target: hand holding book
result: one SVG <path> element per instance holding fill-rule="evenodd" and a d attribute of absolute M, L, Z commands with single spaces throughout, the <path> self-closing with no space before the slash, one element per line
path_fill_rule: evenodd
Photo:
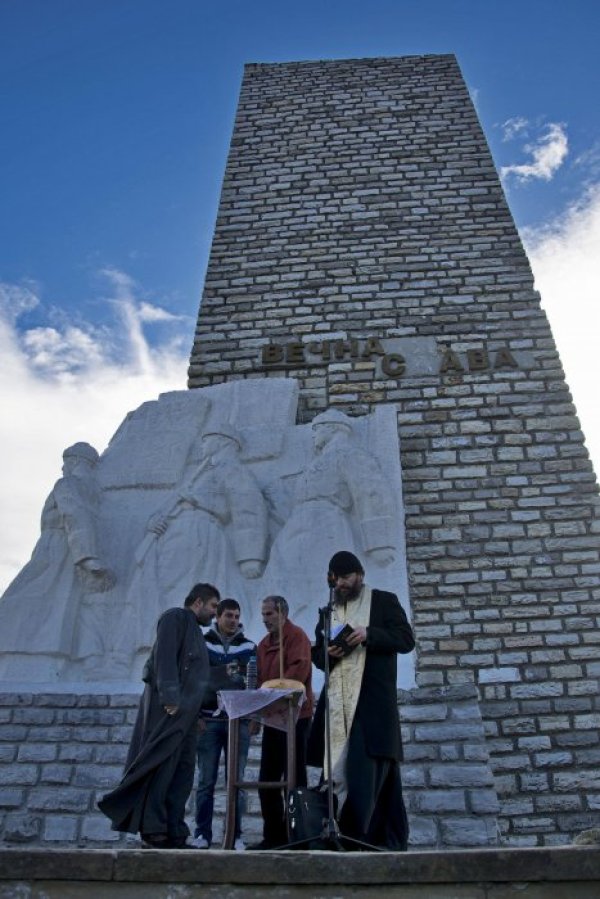
<path fill-rule="evenodd" d="M 357 643 L 352 645 L 347 640 L 354 631 L 353 627 L 349 623 L 344 624 L 340 624 L 332 629 L 331 636 L 328 644 L 329 648 L 336 648 L 341 650 L 342 655 L 340 657 L 349 655 L 356 647 Z"/>

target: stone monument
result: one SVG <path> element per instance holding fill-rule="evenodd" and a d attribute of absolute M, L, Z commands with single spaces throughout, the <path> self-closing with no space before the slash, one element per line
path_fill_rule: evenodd
<path fill-rule="evenodd" d="M 369 583 L 398 593 L 416 629 L 417 657 L 402 660 L 400 700 L 406 753 L 403 775 L 414 847 L 562 844 L 600 822 L 599 674 L 600 551 L 597 486 L 554 342 L 477 117 L 454 56 L 417 57 L 248 65 L 245 72 L 189 370 L 189 390 L 165 395 L 130 414 L 99 459 L 87 444 L 81 470 L 66 470 L 43 509 L 41 541 L 0 604 L 0 671 L 4 685 L 0 774 L 6 784 L 0 818 L 4 840 L 104 842 L 117 838 L 94 811 L 96 795 L 117 781 L 130 730 L 136 680 L 160 610 L 179 601 L 188 581 L 208 580 L 240 600 L 247 633 L 260 637 L 259 599 L 276 591 L 289 598 L 293 617 L 310 633 L 326 594 L 326 560 L 336 549 L 353 549 L 365 563 Z"/>
<path fill-rule="evenodd" d="M 466 810 L 493 809 L 493 801 L 460 792 L 472 775 L 496 793 L 500 842 L 516 846 L 566 843 L 576 832 L 600 823 L 599 674 L 600 528 L 597 485 L 551 331 L 474 108 L 453 55 L 250 65 L 246 66 L 189 371 L 190 388 L 247 378 L 286 376 L 298 380 L 302 421 L 333 407 L 357 420 L 384 407 L 397 413 L 405 517 L 410 606 L 417 639 L 416 690 L 401 711 L 409 742 L 403 776 L 419 789 L 411 799 L 413 838 L 426 844 L 427 827 L 436 828 L 441 841 L 486 839 Z M 471 724 L 481 726 L 486 737 L 478 747 L 459 746 L 457 724 L 445 717 L 460 691 L 472 691 Z M 437 757 L 431 743 L 456 765 L 423 773 L 418 760 Z M 489 760 L 493 781 L 472 769 L 478 753 Z"/>

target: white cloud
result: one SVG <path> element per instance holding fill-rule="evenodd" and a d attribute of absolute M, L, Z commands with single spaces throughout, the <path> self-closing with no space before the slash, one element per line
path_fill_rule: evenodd
<path fill-rule="evenodd" d="M 160 307 L 155 306 L 146 302 L 139 303 L 139 314 L 140 320 L 148 323 L 157 322 L 167 322 L 182 321 L 186 320 L 186 316 L 175 315 Z"/>
<path fill-rule="evenodd" d="M 35 285 L 26 286 L 24 285 L 16 285 L 0 282 L 0 315 L 4 318 L 10 321 L 14 321 L 23 313 L 31 310 L 39 305 L 39 299 L 35 292 Z"/>
<path fill-rule="evenodd" d="M 547 313 L 579 416 L 597 476 L 600 476 L 600 417 L 598 413 L 598 386 L 600 382 L 600 363 L 598 351 L 598 335 L 600 331 L 600 182 L 591 188 L 559 218 L 539 230 L 525 229 L 522 234 L 535 275 L 536 285 L 541 294 L 543 306 Z"/>
<path fill-rule="evenodd" d="M 28 330 L 22 337 L 22 344 L 32 366 L 41 373 L 71 376 L 77 371 L 103 363 L 102 349 L 95 340 L 93 332 L 88 333 L 80 328 L 69 326 L 62 332 L 52 327 L 39 327 Z"/>
<path fill-rule="evenodd" d="M 31 286 L 2 285 L 0 292 L 0 401 L 3 411 L 0 421 L 0 442 L 3 460 L 0 470 L 0 531 L 3 536 L 0 552 L 0 593 L 23 565 L 34 546 L 39 532 L 38 522 L 44 500 L 60 473 L 63 448 L 78 440 L 86 440 L 102 451 L 128 411 L 168 390 L 185 389 L 188 358 L 187 336 L 182 334 L 151 347 L 144 335 L 142 324 L 148 315 L 137 298 L 135 284 L 126 274 L 111 270 L 110 279 L 114 295 L 107 297 L 121 320 L 100 329 L 91 326 L 39 327 L 20 332 L 16 322 L 18 314 L 39 304 L 39 298 Z M 169 313 L 163 320 L 157 313 L 154 321 L 171 321 Z"/>
<path fill-rule="evenodd" d="M 527 130 L 529 124 L 528 120 L 522 117 L 513 117 L 506 120 L 501 126 L 503 133 L 503 141 L 509 141 L 515 138 L 515 136 L 522 132 Z"/>
<path fill-rule="evenodd" d="M 584 177 L 596 179 L 600 178 L 600 140 L 586 150 L 578 155 L 573 161 L 574 166 L 583 171 Z"/>
<path fill-rule="evenodd" d="M 565 125 L 558 123 L 549 123 L 546 127 L 545 133 L 541 135 L 535 143 L 525 144 L 524 151 L 531 156 L 531 161 L 527 163 L 509 165 L 501 167 L 500 174 L 503 179 L 513 175 L 519 182 L 525 182 L 532 178 L 550 181 L 561 166 L 568 154 L 568 140 Z"/>
<path fill-rule="evenodd" d="M 478 112 L 480 107 L 478 106 L 481 92 L 479 88 L 475 87 L 469 87 L 469 92 L 472 102 Z"/>
<path fill-rule="evenodd" d="M 136 283 L 134 279 L 126 273 L 118 269 L 112 267 L 108 267 L 101 270 L 100 274 L 105 276 L 109 282 L 116 288 L 118 299 L 129 299 L 133 294 L 136 287 Z"/>

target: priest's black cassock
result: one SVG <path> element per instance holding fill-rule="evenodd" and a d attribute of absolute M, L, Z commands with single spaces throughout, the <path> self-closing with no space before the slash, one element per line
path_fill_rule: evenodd
<path fill-rule="evenodd" d="M 167 838 L 171 846 L 183 845 L 189 833 L 184 817 L 186 802 L 193 786 L 198 717 L 208 678 L 209 661 L 203 635 L 195 615 L 189 608 L 171 608 L 162 615 L 157 626 L 157 637 L 145 668 L 143 678 L 146 684 L 141 700 L 123 777 L 119 785 L 99 802 L 100 810 L 111 819 L 113 830 Z M 167 715 L 164 706 L 178 706 L 176 715 Z"/>
<path fill-rule="evenodd" d="M 396 595 L 373 588 L 366 644 L 366 655 L 360 691 L 347 743 L 346 774 L 348 793 L 340 813 L 339 824 L 342 834 L 372 845 L 393 850 L 405 850 L 408 842 L 408 822 L 403 799 L 399 762 L 403 758 L 397 699 L 397 653 L 409 653 L 415 645 L 411 627 Z M 319 700 L 309 740 L 308 764 L 322 768 L 324 753 L 324 689 Z M 316 633 L 316 642 L 313 648 L 313 662 L 320 670 L 324 669 L 324 610 L 320 609 Z M 330 657 L 330 669 L 334 669 L 340 661 Z M 352 601 L 348 601 L 348 614 L 350 618 Z"/>

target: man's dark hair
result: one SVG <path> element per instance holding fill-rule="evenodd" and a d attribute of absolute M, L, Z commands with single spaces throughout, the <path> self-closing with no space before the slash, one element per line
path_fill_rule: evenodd
<path fill-rule="evenodd" d="M 220 600 L 220 593 L 216 587 L 208 583 L 199 583 L 194 585 L 184 601 L 184 607 L 190 607 L 199 597 L 204 604 L 209 600 L 213 598 Z"/>
<path fill-rule="evenodd" d="M 227 598 L 220 600 L 217 607 L 216 616 L 219 618 L 226 609 L 231 609 L 241 611 L 241 608 L 239 603 L 236 599 L 232 598 Z"/>
<path fill-rule="evenodd" d="M 277 595 L 270 595 L 264 598 L 263 602 L 270 602 L 281 612 L 283 612 L 286 617 L 289 615 L 289 606 L 286 600 L 283 596 Z"/>

